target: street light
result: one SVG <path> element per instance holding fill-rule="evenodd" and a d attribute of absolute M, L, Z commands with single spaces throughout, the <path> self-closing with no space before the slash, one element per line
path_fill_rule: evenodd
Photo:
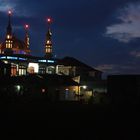
<path fill-rule="evenodd" d="M 87 89 L 87 86 L 85 85 L 84 84 L 83 89 Z"/>

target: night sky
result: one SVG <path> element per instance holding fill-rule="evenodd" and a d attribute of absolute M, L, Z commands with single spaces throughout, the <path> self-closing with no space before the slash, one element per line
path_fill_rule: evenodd
<path fill-rule="evenodd" d="M 45 36 L 47 31 L 47 27 L 46 18 L 50 16 L 53 20 L 51 27 L 53 35 L 53 50 L 56 57 L 61 58 L 67 56 L 74 57 L 88 64 L 93 67 L 103 71 L 105 75 L 110 74 L 140 74 L 140 0 L 0 0 L 0 41 L 4 40 L 7 23 L 7 12 L 10 8 L 13 11 L 12 22 L 14 33 L 17 36 L 21 39 L 24 38 L 24 34 L 25 34 L 23 26 L 27 23 L 31 26 L 29 31 L 31 44 L 30 46 L 32 55 L 44 56 L 45 40 Z"/>

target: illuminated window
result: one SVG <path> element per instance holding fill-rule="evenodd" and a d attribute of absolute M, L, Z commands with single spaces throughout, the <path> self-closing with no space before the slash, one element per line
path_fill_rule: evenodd
<path fill-rule="evenodd" d="M 19 58 L 15 57 L 7 56 L 7 59 L 16 60 Z"/>
<path fill-rule="evenodd" d="M 51 49 L 48 49 L 47 47 L 46 51 L 47 53 L 51 53 Z"/>
<path fill-rule="evenodd" d="M 44 62 L 45 64 L 46 60 L 38 60 L 38 62 Z"/>
<path fill-rule="evenodd" d="M 17 74 L 17 66 L 13 64 L 11 66 L 11 76 L 16 76 Z"/>
<path fill-rule="evenodd" d="M 34 73 L 38 73 L 39 71 L 39 64 L 37 63 L 29 63 L 28 68 L 28 69 L 32 71 L 33 69 Z M 29 70 L 28 72 L 30 73 Z"/>
<path fill-rule="evenodd" d="M 49 60 L 46 62 L 50 63 L 54 63 L 54 60 Z"/>
<path fill-rule="evenodd" d="M 49 48 L 47 51 L 49 54 L 51 52 Z"/>
<path fill-rule="evenodd" d="M 55 67 L 51 66 L 49 66 L 48 68 L 47 66 L 47 71 L 45 71 L 49 74 L 54 74 L 55 72 Z"/>
<path fill-rule="evenodd" d="M 48 44 L 51 42 L 48 40 L 47 43 Z"/>
<path fill-rule="evenodd" d="M 26 75 L 26 69 L 22 68 L 24 69 L 20 68 L 19 69 L 19 75 Z"/>
<path fill-rule="evenodd" d="M 7 39 L 10 39 L 10 35 L 7 35 Z"/>
<path fill-rule="evenodd" d="M 41 74 L 45 74 L 46 72 L 46 67 L 40 67 L 39 70 L 40 75 Z"/>

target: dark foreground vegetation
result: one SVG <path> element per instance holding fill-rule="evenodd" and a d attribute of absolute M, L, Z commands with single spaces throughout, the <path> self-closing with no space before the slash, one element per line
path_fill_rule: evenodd
<path fill-rule="evenodd" d="M 139 132 L 139 119 L 140 117 L 139 112 L 139 108 L 138 104 L 133 105 L 129 104 L 112 104 L 114 103 L 108 104 L 86 104 L 81 102 L 69 101 L 60 101 L 50 102 L 43 98 L 27 98 L 6 98 L 0 100 L 0 104 L 1 110 L 0 109 L 1 124 L 0 126 L 2 130 L 1 133 L 6 132 L 5 137 L 9 137 L 16 136 L 20 135 L 20 137 L 36 136 L 43 137 L 47 138 L 51 136 L 51 139 L 55 138 L 56 139 L 60 139 L 63 137 L 66 139 L 68 138 L 75 139 L 73 138 L 96 139 L 125 139 L 130 138 L 134 139 L 139 135 L 138 130 Z M 68 137 L 64 137 L 66 135 Z"/>
<path fill-rule="evenodd" d="M 140 103 L 139 88 L 139 84 L 135 84 L 132 86 L 129 84 L 125 86 L 124 82 L 118 82 L 114 84 L 111 79 L 109 86 L 109 93 L 105 94 L 105 98 L 107 102 L 99 102 L 92 100 L 85 102 L 82 100 L 75 101 L 71 101 L 59 100 L 58 96 L 48 96 L 49 94 L 40 93 L 42 86 L 36 86 L 40 83 L 33 82 L 29 82 L 31 86 L 28 88 L 33 90 L 26 90 L 25 94 L 16 89 L 14 93 L 13 91 L 20 85 L 16 85 L 13 89 L 9 86 L 10 82 L 6 80 L 6 85 L 1 79 L 0 106 L 0 122 L 1 134 L 0 136 L 4 135 L 4 138 L 11 137 L 7 139 L 15 139 L 15 135 L 19 140 L 22 138 L 26 139 L 28 138 L 33 139 L 39 137 L 38 139 L 68 139 L 86 139 L 94 140 L 98 139 L 127 140 L 128 138 L 134 140 L 139 139 L 140 121 L 140 109 L 139 105 Z M 8 93 L 7 90 L 7 86 L 10 87 Z M 27 85 L 29 83 L 23 82 Z M 130 89 L 135 89 L 135 93 L 133 90 Z M 139 80 L 134 80 L 137 82 Z"/>

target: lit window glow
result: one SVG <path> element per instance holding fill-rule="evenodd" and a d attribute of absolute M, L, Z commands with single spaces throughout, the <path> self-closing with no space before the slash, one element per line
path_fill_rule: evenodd
<path fill-rule="evenodd" d="M 47 44 L 50 44 L 50 41 L 48 39 Z"/>
<path fill-rule="evenodd" d="M 0 59 L 6 59 L 6 56 L 2 56 L 1 58 L 0 56 Z"/>
<path fill-rule="evenodd" d="M 44 60 L 38 60 L 38 62 L 44 62 L 44 63 L 48 61 Z"/>
<path fill-rule="evenodd" d="M 33 67 L 34 68 L 34 72 L 37 73 L 39 72 L 39 64 L 37 63 L 29 63 L 28 68 Z"/>
<path fill-rule="evenodd" d="M 19 58 L 15 57 L 7 56 L 7 59 L 16 60 Z"/>
<path fill-rule="evenodd" d="M 10 39 L 10 35 L 7 35 L 7 39 Z"/>
<path fill-rule="evenodd" d="M 25 58 L 19 58 L 19 60 L 28 60 Z"/>
<path fill-rule="evenodd" d="M 47 60 L 48 63 L 54 63 L 54 60 Z"/>

